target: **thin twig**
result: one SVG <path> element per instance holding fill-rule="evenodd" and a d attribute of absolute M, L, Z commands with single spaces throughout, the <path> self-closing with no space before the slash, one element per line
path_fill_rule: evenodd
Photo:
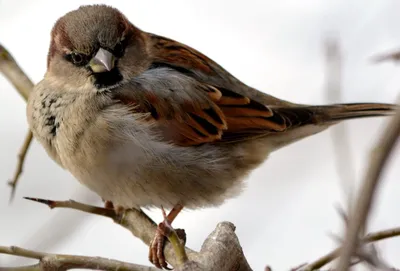
<path fill-rule="evenodd" d="M 45 204 L 52 209 L 55 208 L 66 208 L 73 209 L 110 218 L 114 220 L 114 222 L 129 230 L 133 235 L 142 240 L 145 244 L 149 245 L 153 238 L 156 230 L 156 223 L 143 212 L 143 211 L 135 209 L 128 209 L 118 215 L 114 210 L 100 207 L 97 207 L 85 204 L 70 200 L 68 201 L 57 201 L 35 198 L 26 198 L 26 199 Z M 168 263 L 169 263 L 173 266 L 178 266 L 180 259 L 177 259 L 176 254 L 170 242 L 167 242 L 165 246 L 164 251 Z M 198 258 L 198 253 L 186 247 L 185 248 L 186 253 L 189 258 L 194 259 Z"/>
<path fill-rule="evenodd" d="M 86 269 L 98 269 L 108 271 L 108 270 L 112 271 L 116 270 L 123 271 L 155 271 L 159 269 L 151 267 L 103 258 L 61 254 L 52 254 L 34 251 L 13 246 L 9 247 L 0 246 L 0 254 L 6 254 L 26 257 L 40 260 L 39 264 L 28 266 L 15 268 L 14 270 L 41 270 L 45 271 L 56 270 L 62 271 L 66 270 L 79 268 Z M 1 268 L 0 270 L 13 270 L 7 267 L 8 268 Z"/>
<path fill-rule="evenodd" d="M 5 47 L 0 44 L 0 72 L 4 75 L 6 79 L 10 81 L 25 101 L 27 101 L 29 94 L 32 90 L 34 85 L 33 83 L 23 71 Z M 19 178 L 23 170 L 23 165 L 30 145 L 32 141 L 33 136 L 31 131 L 29 130 L 26 135 L 23 145 L 18 156 L 18 160 L 16 169 L 13 179 L 8 183 L 11 187 L 11 192 L 10 201 L 12 201 L 16 188 Z"/>
<path fill-rule="evenodd" d="M 376 232 L 368 234 L 362 239 L 362 243 L 365 244 L 382 240 L 398 236 L 400 236 L 400 227 L 396 227 L 398 228 L 394 228 L 386 230 Z M 332 251 L 318 259 L 308 264 L 300 270 L 308 271 L 315 270 L 320 268 L 337 258 L 339 256 L 340 248 L 337 248 Z"/>
<path fill-rule="evenodd" d="M 374 150 L 372 150 L 369 166 L 362 186 L 359 192 L 357 201 L 353 209 L 350 210 L 349 217 L 352 217 L 347 228 L 345 239 L 338 266 L 338 270 L 347 271 L 348 265 L 353 254 L 358 244 L 359 234 L 361 229 L 366 229 L 366 223 L 369 211 L 373 203 L 375 193 L 381 180 L 380 176 L 386 163 L 392 152 L 400 134 L 400 109 L 389 123 L 387 127 L 383 132 Z"/>
<path fill-rule="evenodd" d="M 25 197 L 23 198 L 25 199 L 45 204 L 46 205 L 51 209 L 56 208 L 65 208 L 79 210 L 84 212 L 103 216 L 116 220 L 119 218 L 118 214 L 112 209 L 105 208 L 93 206 L 77 202 L 72 200 L 64 201 L 56 201 L 37 198 Z"/>
<path fill-rule="evenodd" d="M 18 159 L 16 169 L 13 177 L 8 183 L 11 187 L 11 191 L 10 202 L 12 201 L 15 195 L 17 183 L 18 183 L 19 178 L 23 171 L 23 165 L 29 148 L 32 140 L 33 139 L 33 135 L 31 131 L 29 130 L 26 135 L 25 139 L 18 155 Z"/>

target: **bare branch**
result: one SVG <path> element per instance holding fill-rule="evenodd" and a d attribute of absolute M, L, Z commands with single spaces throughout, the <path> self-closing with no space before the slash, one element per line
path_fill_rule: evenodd
<path fill-rule="evenodd" d="M 0 44 L 0 71 L 13 85 L 24 99 L 26 101 L 27 101 L 29 94 L 33 88 L 34 84 L 27 76 L 16 62 L 7 49 Z M 33 137 L 32 132 L 29 130 L 26 135 L 25 139 L 18 156 L 18 160 L 16 170 L 14 175 L 9 184 L 11 187 L 11 192 L 10 201 L 12 201 L 16 188 L 19 178 L 23 170 L 23 166 L 25 159 L 27 153 Z"/>
<path fill-rule="evenodd" d="M 87 269 L 98 269 L 108 271 L 112 271 L 116 270 L 123 271 L 155 271 L 159 269 L 151 267 L 128 263 L 99 257 L 92 257 L 71 255 L 59 254 L 52 254 L 33 251 L 13 246 L 9 247 L 0 246 L 0 253 L 19 256 L 36 259 L 40 260 L 39 264 L 30 266 L 20 267 L 12 269 L 8 267 L 6 268 L 0 268 L 0 270 L 29 270 L 52 271 L 61 271 L 78 268 Z"/>
<path fill-rule="evenodd" d="M 79 210 L 88 213 L 104 216 L 110 218 L 114 220 L 118 220 L 119 218 L 118 214 L 112 209 L 105 208 L 93 206 L 77 202 L 72 200 L 64 201 L 56 201 L 37 198 L 25 197 L 23 198 L 25 199 L 45 204 L 46 205 L 51 209 L 56 208 L 65 208 Z"/>
<path fill-rule="evenodd" d="M 16 191 L 16 188 L 19 178 L 23 171 L 23 165 L 29 148 L 32 140 L 33 139 L 33 135 L 31 131 L 29 130 L 26 135 L 25 139 L 18 155 L 18 159 L 16 169 L 13 178 L 7 183 L 11 186 L 11 190 L 10 203 L 13 199 Z"/>
<path fill-rule="evenodd" d="M 368 234 L 362 239 L 362 244 L 366 244 L 394 237 L 400 236 L 400 227 L 396 227 L 398 228 L 394 228 Z M 340 248 L 337 248 L 332 251 L 318 259 L 308 264 L 303 268 L 300 270 L 309 271 L 314 270 L 322 267 L 332 261 L 338 257 L 340 252 Z"/>
<path fill-rule="evenodd" d="M 352 211 L 351 209 L 348 217 L 352 217 L 347 228 L 343 249 L 341 252 L 341 258 L 339 262 L 338 269 L 341 270 L 346 271 L 351 258 L 358 244 L 359 231 L 366 228 L 367 217 L 374 200 L 374 195 L 381 180 L 380 176 L 383 170 L 385 164 L 393 150 L 398 138 L 400 134 L 400 109 L 389 123 L 371 154 L 370 161 L 363 185 L 359 192 L 358 198 Z"/>
<path fill-rule="evenodd" d="M 51 208 L 66 208 L 73 209 L 97 215 L 105 216 L 114 220 L 114 222 L 129 230 L 133 235 L 142 240 L 145 244 L 149 245 L 154 236 L 156 229 L 156 223 L 143 212 L 141 210 L 133 209 L 125 210 L 122 214 L 118 214 L 113 210 L 89 205 L 70 200 L 68 201 L 55 201 L 36 198 L 25 198 L 37 202 L 45 204 Z M 164 251 L 167 261 L 173 266 L 177 266 L 178 264 L 172 245 L 170 243 L 166 243 Z M 187 254 L 189 258 L 195 258 L 197 253 L 187 248 L 185 248 Z"/>
<path fill-rule="evenodd" d="M 177 271 L 224 271 L 222 270 L 248 271 L 252 271 L 245 258 L 237 237 L 235 233 L 235 226 L 229 222 L 223 222 L 218 224 L 216 228 L 207 238 L 203 244 L 201 251 L 189 260 L 185 260 L 184 263 L 176 268 Z M 62 271 L 77 268 L 103 270 L 123 270 L 134 271 L 139 270 L 154 271 L 159 269 L 119 261 L 96 257 L 91 257 L 59 254 L 59 255 L 33 251 L 17 247 L 8 247 L 0 246 L 0 254 L 5 254 L 21 256 L 40 260 L 39 264 L 21 267 L 9 268 L 0 268 L 0 271 L 21 270 L 47 271 L 60 270 Z"/>
<path fill-rule="evenodd" d="M 210 271 L 225 270 L 248 271 L 252 270 L 246 260 L 238 239 L 235 233 L 235 226 L 229 222 L 223 222 L 218 224 L 216 228 L 208 237 L 203 244 L 201 251 L 199 253 L 185 247 L 185 253 L 177 253 L 173 248 L 170 242 L 166 243 L 164 251 L 167 261 L 178 270 L 186 271 L 187 270 L 205 270 Z M 56 201 L 34 198 L 26 198 L 34 201 L 45 204 L 51 208 L 66 208 L 73 209 L 110 218 L 116 223 L 128 229 L 132 234 L 140 239 L 149 246 L 153 238 L 156 230 L 156 225 L 145 213 L 140 210 L 134 209 L 129 209 L 118 215 L 114 210 L 84 204 L 73 201 Z M 183 254 L 183 258 L 179 257 Z"/>

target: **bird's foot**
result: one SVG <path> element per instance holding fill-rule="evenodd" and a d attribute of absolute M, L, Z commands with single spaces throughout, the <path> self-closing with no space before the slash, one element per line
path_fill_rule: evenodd
<path fill-rule="evenodd" d="M 180 211 L 183 208 L 179 206 L 178 208 L 174 207 L 174 208 L 167 216 L 163 208 L 162 209 L 164 221 L 159 224 L 156 230 L 155 236 L 150 244 L 149 253 L 149 258 L 150 262 L 154 264 L 157 268 L 171 270 L 167 263 L 165 259 L 164 253 L 164 249 L 166 238 L 167 237 L 170 241 L 173 246 L 176 253 L 179 258 L 187 257 L 185 256 L 180 256 L 182 249 L 180 249 L 184 244 L 186 240 L 186 235 L 184 229 L 174 229 L 171 225 L 173 220 Z M 183 254 L 184 252 L 184 248 L 183 246 Z"/>
<path fill-rule="evenodd" d="M 163 250 L 164 249 L 165 241 L 165 237 L 163 229 L 165 228 L 163 224 L 165 222 L 161 222 L 158 226 L 156 230 L 155 236 L 150 245 L 149 254 L 149 260 L 158 268 L 164 269 L 171 270 L 166 262 Z"/>

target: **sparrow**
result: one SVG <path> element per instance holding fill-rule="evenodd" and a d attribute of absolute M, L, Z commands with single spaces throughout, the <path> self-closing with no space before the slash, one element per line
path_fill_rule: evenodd
<path fill-rule="evenodd" d="M 391 115 L 397 107 L 391 104 L 373 103 L 336 104 L 319 106 L 292 103 L 272 96 L 246 85 L 204 54 L 186 45 L 165 37 L 143 31 L 136 27 L 117 9 L 104 5 L 87 5 L 67 13 L 56 22 L 51 32 L 51 40 L 47 58 L 47 70 L 43 78 L 34 88 L 27 105 L 27 118 L 31 130 L 51 158 L 68 171 L 81 183 L 96 193 L 103 199 L 121 208 L 139 208 L 160 207 L 173 208 L 167 219 L 170 224 L 183 208 L 196 209 L 220 205 L 227 199 L 237 196 L 242 190 L 246 176 L 266 160 L 270 153 L 297 141 L 320 132 L 341 121 L 356 118 Z M 150 247 L 149 257 L 151 262 L 161 269 L 167 267 L 163 253 L 163 234 L 157 231 Z"/>

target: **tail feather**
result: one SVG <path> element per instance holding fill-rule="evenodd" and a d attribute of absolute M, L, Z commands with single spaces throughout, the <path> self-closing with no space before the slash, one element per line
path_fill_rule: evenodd
<path fill-rule="evenodd" d="M 273 112 L 276 113 L 273 117 L 278 121 L 278 116 L 286 123 L 286 129 L 281 132 L 270 133 L 268 139 L 271 146 L 271 151 L 275 150 L 312 135 L 323 131 L 329 127 L 343 120 L 353 119 L 366 117 L 387 116 L 393 115 L 400 108 L 398 105 L 378 103 L 353 103 L 351 104 L 337 104 L 322 106 L 281 106 L 283 107 L 277 106 L 273 108 Z"/>
<path fill-rule="evenodd" d="M 329 126 L 341 121 L 351 119 L 368 117 L 385 116 L 393 115 L 399 106 L 391 104 L 375 103 L 349 103 L 347 104 L 338 104 L 319 106 L 297 105 L 299 106 L 275 106 L 271 108 L 275 115 L 269 118 L 270 119 L 276 122 L 285 123 L 286 127 L 284 131 L 298 127 L 311 124 L 318 125 L 325 125 Z"/>
<path fill-rule="evenodd" d="M 394 115 L 395 111 L 399 109 L 398 105 L 391 104 L 375 103 L 350 103 L 348 104 L 339 104 L 324 106 L 318 106 L 310 109 L 316 113 L 316 117 L 317 121 L 328 122 L 332 121 L 333 122 L 344 120 L 359 118 L 370 117 L 387 116 Z"/>

